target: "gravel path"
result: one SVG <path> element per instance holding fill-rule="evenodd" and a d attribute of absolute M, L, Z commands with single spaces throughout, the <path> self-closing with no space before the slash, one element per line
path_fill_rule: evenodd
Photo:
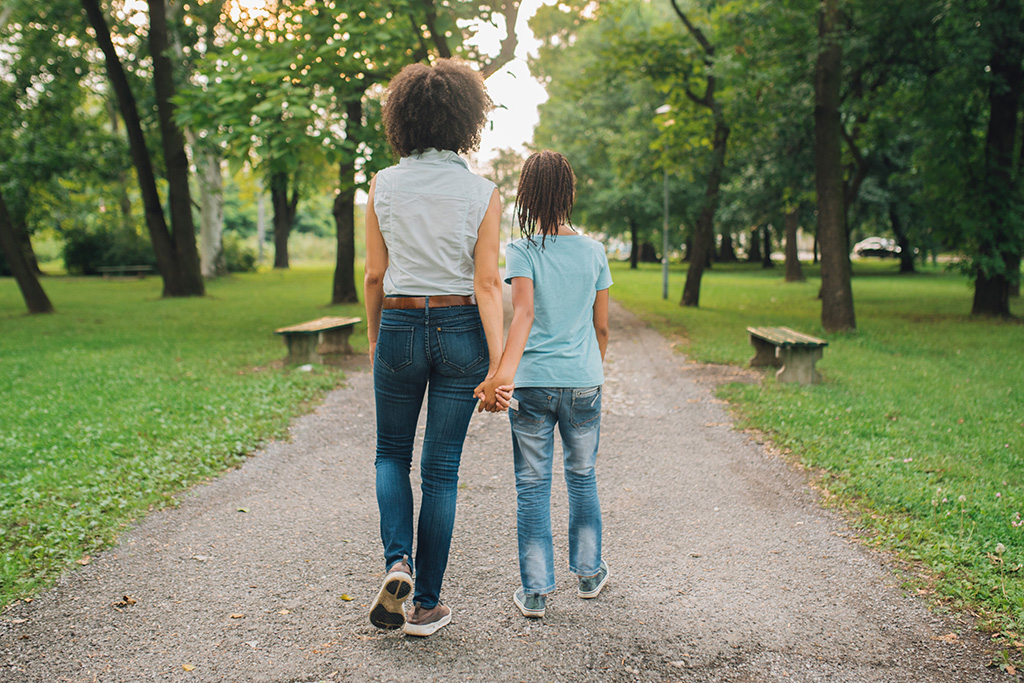
<path fill-rule="evenodd" d="M 123 542 L 30 603 L 19 603 L 0 615 L 0 682 L 220 681 L 294 683 L 321 681 L 516 681 L 955 682 L 1008 680 L 987 668 L 983 640 L 967 628 L 936 616 L 901 591 L 884 558 L 858 544 L 840 518 L 820 506 L 804 475 L 731 426 L 729 414 L 712 393 L 715 370 L 689 364 L 661 337 L 613 303 L 599 477 L 605 528 L 604 548 L 613 576 L 598 600 L 580 601 L 567 568 L 565 485 L 557 479 L 553 496 L 558 587 L 541 622 L 523 619 L 509 598 L 518 581 L 510 439 L 506 416 L 479 414 L 472 421 L 464 453 L 456 532 L 442 599 L 453 608 L 453 624 L 426 640 L 374 629 L 367 621 L 368 607 L 382 575 L 374 488 L 372 379 L 363 367 L 350 367 L 348 386 L 331 393 L 316 411 L 294 422 L 290 441 L 271 443 L 236 470 L 187 494 L 179 507 L 151 514 L 123 537 Z"/>

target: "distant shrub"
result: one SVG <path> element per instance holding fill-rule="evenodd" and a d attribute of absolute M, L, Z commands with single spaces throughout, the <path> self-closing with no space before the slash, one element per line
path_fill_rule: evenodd
<path fill-rule="evenodd" d="M 152 247 L 147 239 L 127 231 L 97 230 L 91 231 L 79 228 L 74 228 L 66 231 L 63 252 L 63 259 L 68 273 L 87 275 L 97 274 L 100 266 L 156 265 Z"/>
<path fill-rule="evenodd" d="M 228 272 L 255 272 L 257 268 L 257 255 L 254 249 L 246 243 L 244 239 L 235 232 L 225 231 L 222 236 L 223 257 Z"/>

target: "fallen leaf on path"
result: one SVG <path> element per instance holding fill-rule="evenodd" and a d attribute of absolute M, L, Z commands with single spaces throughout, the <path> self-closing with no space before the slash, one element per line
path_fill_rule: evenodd
<path fill-rule="evenodd" d="M 84 566 L 86 566 L 91 563 L 91 559 L 93 559 L 89 556 L 83 556 L 83 557 L 79 559 L 76 561 L 79 565 Z"/>
<path fill-rule="evenodd" d="M 137 603 L 137 600 L 128 595 L 124 595 L 121 601 L 113 603 L 113 606 L 118 607 L 126 607 L 134 605 Z"/>
<path fill-rule="evenodd" d="M 956 633 L 950 633 L 945 635 L 937 636 L 933 636 L 932 639 L 938 641 L 950 643 L 956 642 L 958 641 L 958 637 Z"/>
<path fill-rule="evenodd" d="M 352 601 L 353 599 L 351 596 L 346 593 L 345 594 L 341 594 L 340 599 L 347 602 L 348 601 Z"/>
<path fill-rule="evenodd" d="M 243 513 L 248 513 L 250 509 L 246 508 L 238 508 L 237 511 Z"/>
<path fill-rule="evenodd" d="M 245 617 L 246 616 L 242 613 L 235 613 L 230 615 L 230 618 L 235 619 L 241 619 Z"/>
<path fill-rule="evenodd" d="M 282 609 L 278 611 L 278 614 L 282 615 L 286 615 L 291 613 L 290 610 L 286 609 Z"/>
<path fill-rule="evenodd" d="M 192 671 L 195 669 L 195 665 L 189 664 L 185 664 L 181 667 L 186 671 Z"/>

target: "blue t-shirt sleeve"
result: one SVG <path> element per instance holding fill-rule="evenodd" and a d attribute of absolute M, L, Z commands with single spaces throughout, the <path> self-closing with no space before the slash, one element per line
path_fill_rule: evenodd
<path fill-rule="evenodd" d="M 600 247 L 598 252 L 599 264 L 599 272 L 595 287 L 595 291 L 599 291 L 610 288 L 613 283 L 607 258 L 605 253 L 603 247 Z"/>
<path fill-rule="evenodd" d="M 506 284 L 510 284 L 513 277 L 524 277 L 534 280 L 534 274 L 532 264 L 528 254 L 528 245 L 521 240 L 509 244 L 506 249 L 506 257 L 505 280 Z"/>

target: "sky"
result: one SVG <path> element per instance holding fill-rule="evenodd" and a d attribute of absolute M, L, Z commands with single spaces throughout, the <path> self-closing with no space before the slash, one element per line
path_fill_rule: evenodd
<path fill-rule="evenodd" d="M 490 160 L 498 149 L 512 148 L 522 151 L 532 139 L 534 127 L 538 120 L 537 106 L 548 98 L 545 89 L 530 75 L 526 62 L 527 53 L 535 55 L 539 44 L 526 24 L 541 5 L 553 4 L 556 0 L 522 0 L 516 28 L 519 39 L 515 58 L 486 80 L 489 93 L 497 106 L 490 116 L 490 123 L 483 133 L 480 151 L 478 158 L 482 161 Z M 490 53 L 497 54 L 501 36 L 496 29 L 489 32 L 480 32 L 480 44 Z"/>

